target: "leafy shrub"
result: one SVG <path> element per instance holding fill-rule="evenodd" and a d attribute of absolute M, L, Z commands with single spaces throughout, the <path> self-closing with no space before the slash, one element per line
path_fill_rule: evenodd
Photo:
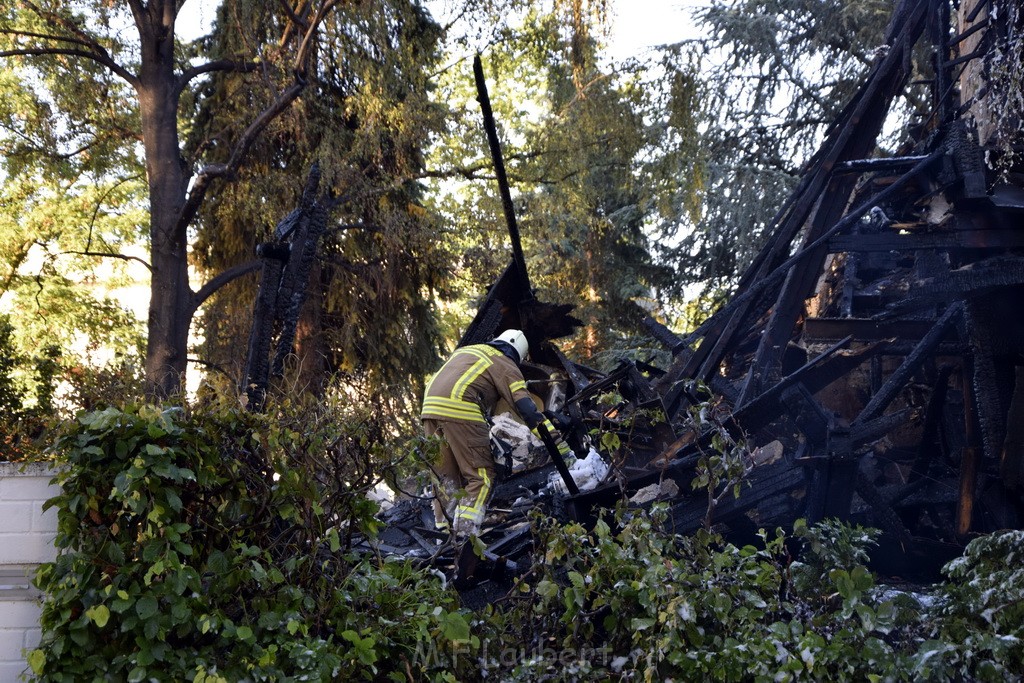
<path fill-rule="evenodd" d="M 1024 530 L 1011 530 L 981 537 L 969 542 L 963 555 L 947 564 L 944 571 L 949 580 L 942 585 L 931 623 L 930 639 L 923 644 L 915 659 L 915 673 L 922 677 L 937 680 L 962 680 L 1001 681 L 1018 680 L 1024 669 Z"/>
<path fill-rule="evenodd" d="M 58 559 L 40 568 L 35 583 L 44 593 L 41 646 L 27 655 L 32 671 L 43 681 L 118 680 L 136 681 L 351 680 L 418 674 L 423 667 L 420 644 L 469 638 L 469 624 L 438 577 L 403 564 L 356 556 L 347 545 L 354 528 L 372 531 L 374 506 L 361 495 L 366 483 L 360 461 L 369 457 L 356 424 L 339 424 L 322 415 L 298 415 L 278 421 L 239 412 L 188 415 L 180 409 L 139 408 L 88 413 L 56 444 L 63 465 L 57 478 L 64 491 L 48 503 L 58 508 Z M 435 656 L 445 657 L 451 648 L 441 648 Z"/>
<path fill-rule="evenodd" d="M 533 657 L 507 672 L 507 678 L 518 680 L 604 680 L 611 676 L 632 680 L 877 680 L 905 678 L 906 657 L 898 647 L 912 635 L 897 628 L 898 617 L 911 622 L 894 601 L 874 598 L 874 578 L 861 563 L 834 567 L 822 574 L 808 573 L 809 598 L 793 592 L 784 532 L 761 533 L 761 546 L 736 547 L 704 529 L 689 538 L 664 532 L 665 509 L 657 506 L 649 513 L 619 513 L 613 525 L 601 519 L 591 532 L 576 524 L 540 523 L 547 552 L 535 583 L 521 586 L 523 597 L 507 618 L 518 630 L 505 636 L 514 639 L 534 631 L 534 641 L 554 644 L 550 656 Z M 567 668 L 563 653 L 600 653 L 586 661 L 580 658 Z M 814 532 L 822 546 L 832 546 L 831 526 Z M 867 537 L 842 533 L 841 545 L 858 545 Z M 860 558 L 860 551 L 831 554 Z"/>

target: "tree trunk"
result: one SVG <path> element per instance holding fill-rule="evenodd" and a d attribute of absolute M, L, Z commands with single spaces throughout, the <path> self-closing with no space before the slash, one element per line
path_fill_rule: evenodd
<path fill-rule="evenodd" d="M 177 84 L 174 69 L 174 4 L 153 1 L 138 18 L 142 52 L 138 91 L 142 132 L 150 199 L 151 295 L 148 317 L 148 340 L 145 365 L 147 394 L 151 399 L 163 399 L 178 393 L 182 387 L 186 370 L 188 333 L 194 311 L 193 296 L 188 279 L 186 230 L 179 223 L 185 201 L 190 174 L 180 154 L 177 118 L 178 102 Z"/>

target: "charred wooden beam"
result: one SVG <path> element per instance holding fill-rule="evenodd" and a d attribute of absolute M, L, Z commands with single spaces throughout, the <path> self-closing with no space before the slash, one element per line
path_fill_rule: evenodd
<path fill-rule="evenodd" d="M 1018 365 L 1015 368 L 1015 377 L 1014 386 L 1006 421 L 1007 428 L 1000 457 L 1000 464 L 999 471 L 1002 482 L 1009 490 L 1018 491 L 1024 483 L 1024 366 Z"/>
<path fill-rule="evenodd" d="M 934 351 L 945 334 L 959 322 L 963 315 L 964 308 L 962 303 L 954 303 L 935 324 L 934 328 L 926 334 L 912 352 L 874 395 L 853 423 L 854 428 L 860 426 L 880 415 L 930 354 Z"/>
<path fill-rule="evenodd" d="M 871 199 L 864 202 L 811 244 L 794 254 L 768 275 L 752 284 L 750 288 L 730 301 L 720 312 L 721 316 L 730 323 L 719 338 L 705 337 L 700 346 L 681 371 L 674 374 L 686 377 L 694 377 L 689 373 L 698 357 L 704 358 L 702 367 L 708 372 L 716 368 L 732 340 L 728 338 L 739 326 L 738 321 L 742 319 L 741 313 L 747 311 L 744 307 L 753 298 L 764 294 L 769 287 L 775 284 L 788 272 L 791 267 L 816 252 L 817 248 L 826 243 L 833 236 L 848 228 L 875 206 L 882 203 L 901 190 L 934 162 L 942 156 L 942 150 L 937 150 L 929 155 L 908 172 Z M 672 419 L 681 406 L 679 402 L 666 403 Z M 701 354 L 702 350 L 709 345 L 715 350 L 708 350 Z"/>
<path fill-rule="evenodd" d="M 851 338 L 847 337 L 823 352 L 805 365 L 784 378 L 760 396 L 736 409 L 734 419 L 747 431 L 752 433 L 766 426 L 785 411 L 785 404 L 782 399 L 783 393 L 791 387 L 800 384 L 813 394 L 886 348 L 885 343 L 875 343 L 856 350 L 844 350 Z"/>
<path fill-rule="evenodd" d="M 800 264 L 795 265 L 789 272 L 778 298 L 775 303 L 766 329 L 762 332 L 759 345 L 750 366 L 740 394 L 740 405 L 747 399 L 762 393 L 767 384 L 775 380 L 780 371 L 783 354 L 787 344 L 792 337 L 795 324 L 803 312 L 805 300 L 812 294 L 821 273 L 827 253 L 827 246 L 821 245 Z M 805 245 L 812 243 L 828 228 L 841 219 L 855 185 L 855 178 L 842 177 L 832 179 L 814 213 L 804 241 Z M 873 146 L 874 134 L 869 142 L 860 144 Z M 872 129 L 881 129 L 880 121 Z"/>
<path fill-rule="evenodd" d="M 519 289 L 527 299 L 532 297 L 532 293 L 513 204 L 503 160 L 502 152 L 491 107 L 480 55 L 478 53 L 474 58 L 473 66 L 477 93 L 483 116 L 485 129 L 494 167 L 503 209 L 510 237 L 513 254 L 513 261 L 519 282 Z"/>
<path fill-rule="evenodd" d="M 933 328 L 934 322 L 929 320 L 897 319 L 888 320 L 859 318 L 809 318 L 804 321 L 803 338 L 805 342 L 826 342 L 844 338 L 859 342 L 870 342 L 889 339 L 894 344 L 896 340 L 913 341 L 920 340 Z M 949 330 L 942 340 L 947 341 L 955 338 L 955 332 Z"/>
<path fill-rule="evenodd" d="M 858 159 L 841 162 L 836 164 L 834 173 L 838 174 L 847 173 L 875 173 L 881 171 L 889 171 L 912 167 L 924 159 L 926 155 Z"/>
<path fill-rule="evenodd" d="M 886 531 L 893 534 L 898 540 L 904 552 L 909 552 L 913 544 L 912 536 L 900 517 L 891 505 L 889 501 L 885 499 L 871 480 L 859 470 L 856 476 L 856 492 L 871 508 L 874 514 L 874 520 Z"/>
<path fill-rule="evenodd" d="M 905 59 L 923 30 L 927 4 L 923 1 L 907 0 L 897 6 L 886 35 L 886 43 L 892 46 L 884 58 L 876 63 L 864 86 L 848 104 L 827 134 L 827 139 L 813 160 L 806 176 L 809 180 L 785 217 L 773 232 L 773 239 L 760 253 L 744 278 L 752 287 L 743 294 L 748 294 L 758 286 L 763 287 L 767 275 L 788 263 L 787 271 L 798 262 L 785 258 L 792 241 L 810 217 L 832 179 L 832 173 L 836 164 L 842 161 L 862 158 L 871 150 L 891 101 L 905 84 L 908 76 Z M 688 365 L 692 377 L 707 378 L 713 373 L 731 346 L 733 337 L 750 319 L 762 315 L 762 308 L 751 309 L 756 300 L 752 295 L 733 299 L 736 309 L 729 322 L 718 339 L 705 338 Z M 776 331 L 770 342 L 763 342 L 759 353 L 774 355 L 782 345 L 774 343 L 790 314 L 787 306 L 785 312 L 772 328 Z M 818 260 L 821 244 L 811 243 L 801 249 L 801 260 Z M 742 395 L 748 398 L 761 392 L 755 381 Z M 823 231 L 830 236 L 835 232 L 825 230 L 826 220 L 821 218 L 816 239 Z M 795 283 L 787 289 L 787 300 L 795 296 L 797 287 Z M 776 370 L 773 357 L 765 375 L 771 376 Z M 832 205 L 845 204 L 847 197 L 833 201 Z M 834 213 L 835 209 L 830 206 L 825 213 Z M 923 159 L 915 168 L 927 162 Z M 756 269 L 753 277 L 747 277 Z"/>
<path fill-rule="evenodd" d="M 651 335 L 660 343 L 670 350 L 674 356 L 687 347 L 685 342 L 668 328 L 664 325 L 652 317 L 648 315 L 643 318 L 642 323 Z"/>
<path fill-rule="evenodd" d="M 264 407 L 270 378 L 280 376 L 285 356 L 291 353 L 297 323 L 308 292 L 310 269 L 332 205 L 318 195 L 320 176 L 319 166 L 315 163 L 311 168 L 298 206 L 277 224 L 274 234 L 274 241 L 257 246 L 257 254 L 263 261 L 261 279 L 255 302 L 243 378 L 239 390 L 247 396 L 247 409 L 259 413 Z M 278 339 L 273 360 L 269 356 L 273 336 L 277 331 Z"/>
<path fill-rule="evenodd" d="M 876 441 L 887 434 L 907 423 L 920 417 L 920 411 L 916 408 L 910 407 L 890 414 L 886 414 L 851 428 L 850 437 L 854 448 L 858 448 Z"/>

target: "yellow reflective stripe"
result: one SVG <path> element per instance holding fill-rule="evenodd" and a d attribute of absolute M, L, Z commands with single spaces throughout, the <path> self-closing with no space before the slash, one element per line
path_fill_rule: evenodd
<path fill-rule="evenodd" d="M 491 364 L 490 359 L 482 358 L 472 365 L 455 384 L 451 393 L 451 399 L 462 400 L 469 385 L 483 374 Z"/>
<path fill-rule="evenodd" d="M 526 390 L 527 385 L 525 381 L 513 381 L 509 386 L 510 392 L 514 393 L 519 390 Z"/>
<path fill-rule="evenodd" d="M 424 400 L 421 414 L 426 415 L 439 415 L 439 416 L 485 423 L 480 407 L 475 403 L 464 401 L 460 401 L 445 397 L 427 396 Z"/>
<path fill-rule="evenodd" d="M 478 468 L 477 473 L 481 478 L 483 482 L 475 501 L 472 505 L 462 504 L 458 505 L 455 510 L 455 517 L 470 520 L 475 522 L 482 520 L 491 487 L 491 483 L 486 468 Z"/>
<path fill-rule="evenodd" d="M 429 395 L 432 385 L 434 381 L 440 373 L 438 372 L 430 376 L 426 385 L 425 395 Z"/>
<path fill-rule="evenodd" d="M 483 518 L 483 514 L 478 511 L 473 511 L 468 508 L 464 508 L 456 511 L 455 518 L 469 521 L 475 524 L 480 522 Z"/>
<path fill-rule="evenodd" d="M 490 490 L 490 482 L 486 468 L 478 468 L 477 473 L 483 480 L 483 484 L 479 492 L 476 500 L 474 504 L 475 507 L 482 509 L 485 503 Z"/>

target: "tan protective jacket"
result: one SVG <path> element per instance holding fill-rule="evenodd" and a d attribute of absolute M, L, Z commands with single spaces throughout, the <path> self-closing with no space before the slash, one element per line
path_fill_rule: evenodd
<path fill-rule="evenodd" d="M 523 375 L 516 364 L 495 347 L 484 344 L 461 347 L 428 382 L 422 407 L 421 418 L 428 418 L 486 424 L 485 416 L 492 412 L 499 399 L 503 398 L 514 407 L 516 399 L 530 398 Z"/>

